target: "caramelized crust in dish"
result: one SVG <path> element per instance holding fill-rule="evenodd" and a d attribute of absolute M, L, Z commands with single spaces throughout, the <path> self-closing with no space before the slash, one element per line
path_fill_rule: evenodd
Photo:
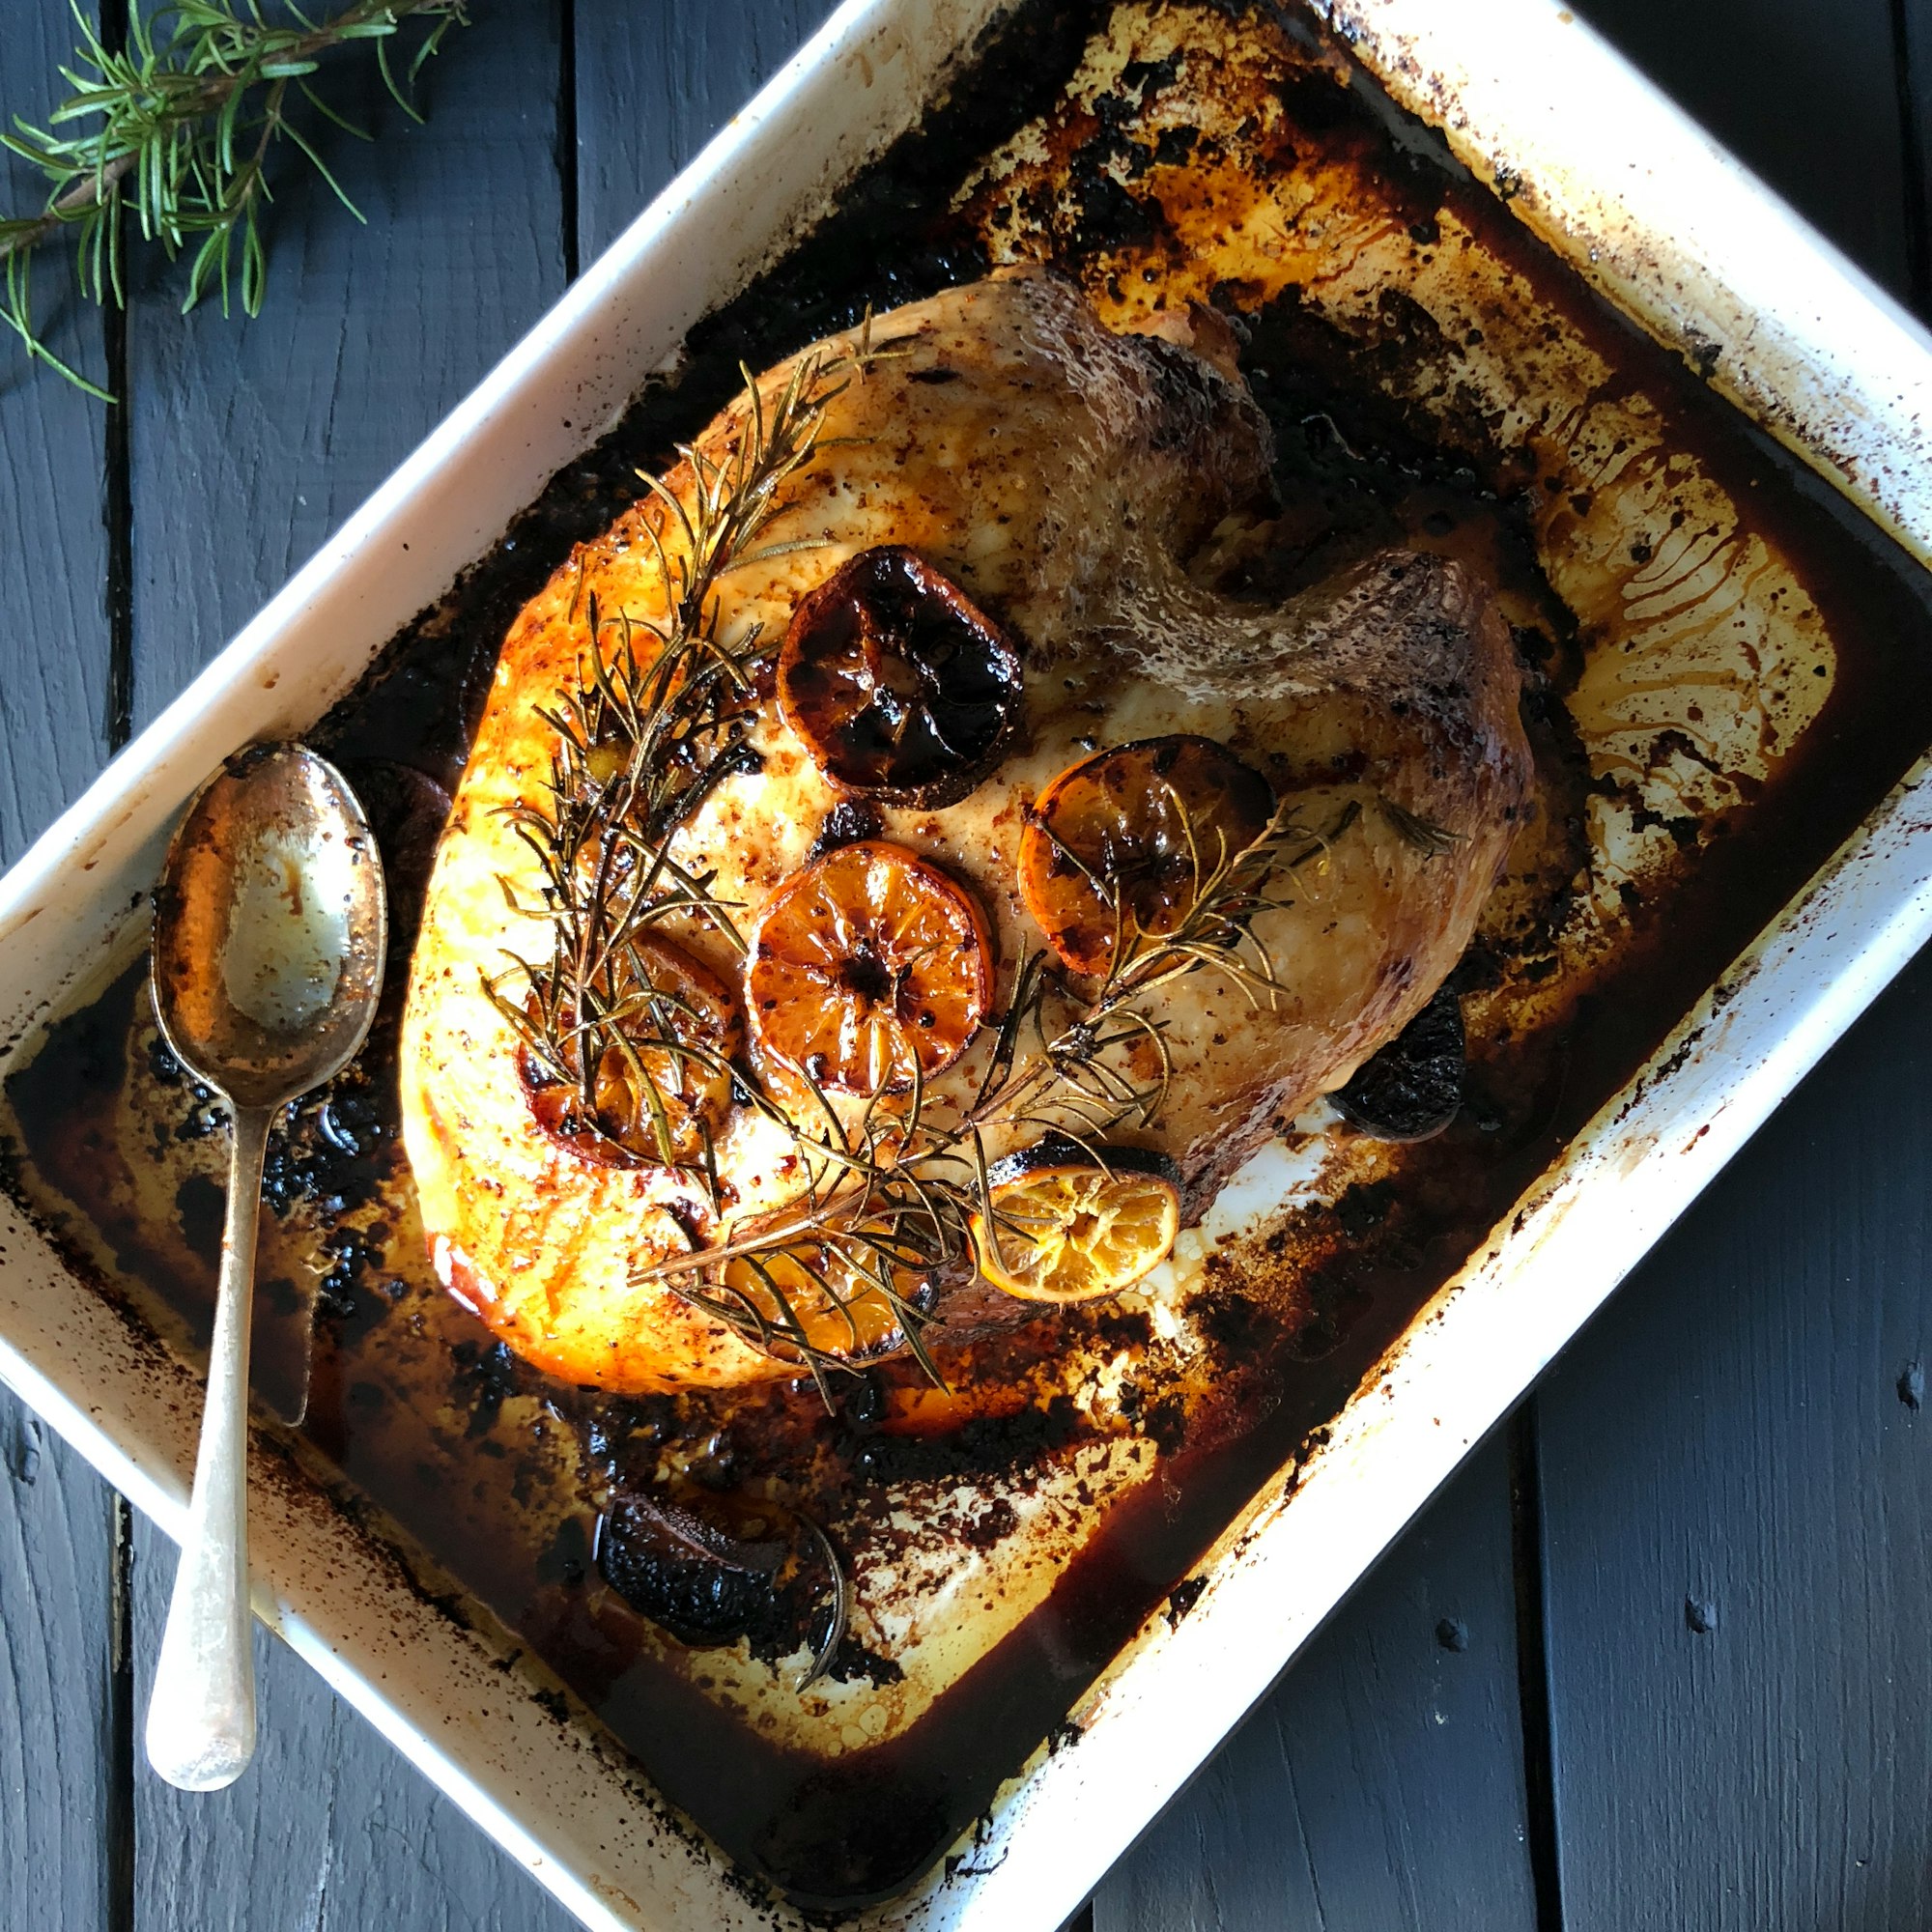
<path fill-rule="evenodd" d="M 764 905 L 815 857 L 854 837 L 913 853 L 964 891 L 982 923 L 994 973 L 989 1023 L 961 1055 L 934 1056 L 931 1103 L 962 1104 L 984 1077 L 995 1017 L 1025 960 L 1052 949 L 1022 890 L 1021 846 L 1048 786 L 1096 753 L 1166 739 L 1208 740 L 1263 781 L 1305 840 L 1252 928 L 1278 984 L 1269 996 L 1211 969 L 1173 979 L 1142 1000 L 1171 1065 L 1157 1119 L 1115 1137 L 1168 1157 L 1188 1216 L 1276 1125 L 1343 1082 L 1430 999 L 1467 943 L 1531 793 L 1511 641 L 1487 588 L 1454 560 L 1387 551 L 1281 606 L 1231 600 L 1188 568 L 1226 519 L 1267 514 L 1268 435 L 1213 318 L 1171 320 L 1161 337 L 1113 335 L 1067 285 L 1031 272 L 1004 274 L 900 310 L 810 354 L 850 362 L 811 459 L 790 476 L 752 555 L 718 580 L 718 636 L 739 644 L 757 627 L 776 654 L 800 605 L 860 553 L 894 545 L 961 591 L 974 626 L 997 625 L 1022 664 L 1019 716 L 1001 724 L 998 761 L 960 797 L 910 805 L 829 775 L 764 678 L 741 766 L 715 784 L 670 843 L 677 862 L 754 934 Z M 708 1132 L 717 1181 L 586 1152 L 534 1109 L 518 1028 L 499 990 L 510 961 L 544 958 L 554 943 L 537 858 L 515 813 L 545 807 L 559 711 L 582 683 L 594 610 L 600 653 L 668 618 L 660 547 L 676 545 L 672 513 L 649 497 L 564 564 L 513 624 L 436 866 L 411 983 L 401 1066 L 406 1138 L 440 1274 L 513 1349 L 569 1380 L 634 1392 L 798 1374 L 797 1358 L 758 1347 L 641 1269 L 781 1210 L 802 1186 L 793 1142 L 773 1110 L 734 1102 Z M 873 1101 L 862 1093 L 803 1093 L 795 1072 L 759 1043 L 782 1031 L 765 1014 L 747 1030 L 750 1078 L 802 1121 L 829 1106 L 849 1127 Z M 747 966 L 713 923 L 693 918 L 663 932 L 743 1003 Z M 697 449 L 719 462 L 749 433 L 744 402 L 712 423 Z M 1077 1009 L 1092 940 L 1063 958 L 1055 995 Z M 876 961 L 846 975 L 855 999 L 888 998 Z M 996 1160 L 1041 1131 L 989 1127 L 984 1153 Z M 760 410 L 778 409 L 793 364 L 759 379 Z M 698 484 L 687 461 L 666 482 L 687 505 Z M 838 686 L 841 720 L 873 701 Z"/>

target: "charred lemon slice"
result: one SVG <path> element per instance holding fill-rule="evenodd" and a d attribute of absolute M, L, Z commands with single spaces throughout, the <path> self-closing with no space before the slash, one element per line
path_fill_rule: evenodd
<path fill-rule="evenodd" d="M 991 950 L 983 918 L 971 895 L 943 872 L 904 847 L 868 839 L 836 850 L 783 882 L 767 901 L 752 943 L 747 983 L 751 1018 L 762 1049 L 822 1088 L 858 1095 L 903 1092 L 941 1071 L 963 1053 L 985 1015 L 992 992 Z"/>
<path fill-rule="evenodd" d="M 731 1105 L 730 1059 L 743 1048 L 743 1026 L 727 990 L 697 960 L 667 941 L 644 934 L 621 947 L 581 1003 L 564 993 L 548 1002 L 536 991 L 527 999 L 520 1069 L 531 1113 L 548 1135 L 591 1164 L 611 1167 L 676 1167 L 696 1161 Z"/>
<path fill-rule="evenodd" d="M 804 1357 L 854 1364 L 891 1354 L 905 1345 L 907 1318 L 927 1312 L 934 1296 L 930 1275 L 908 1264 L 911 1251 L 880 1223 L 841 1236 L 727 1262 L 713 1294 L 724 1315 L 768 1351 L 787 1359 Z"/>
<path fill-rule="evenodd" d="M 790 624 L 777 668 L 781 713 L 826 775 L 848 793 L 888 803 L 935 808 L 958 802 L 990 771 L 1020 711 L 1021 670 L 1017 653 L 1003 632 L 952 582 L 907 549 L 887 545 L 859 554 L 800 604 Z"/>
<path fill-rule="evenodd" d="M 1053 1139 L 996 1164 L 987 1175 L 992 1225 L 983 1209 L 972 1216 L 979 1271 L 998 1288 L 1022 1299 L 1057 1303 L 1080 1302 L 1115 1293 L 1145 1277 L 1172 1249 L 1179 1224 L 1179 1168 L 1166 1156 L 1141 1149 L 1088 1150 Z"/>
<path fill-rule="evenodd" d="M 1183 923 L 1205 880 L 1267 829 L 1276 802 L 1266 781 L 1224 747 L 1205 737 L 1179 734 L 1126 744 L 1098 753 L 1060 774 L 1036 800 L 1021 834 L 1018 879 L 1024 902 L 1061 959 L 1076 973 L 1099 974 L 1138 937 L 1170 934 Z"/>

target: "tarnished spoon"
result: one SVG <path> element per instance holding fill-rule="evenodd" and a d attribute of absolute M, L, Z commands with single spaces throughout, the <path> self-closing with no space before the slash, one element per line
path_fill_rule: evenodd
<path fill-rule="evenodd" d="M 232 759 L 194 798 L 170 846 L 156 907 L 152 973 L 155 1009 L 167 1043 L 185 1067 L 230 1101 L 233 1142 L 213 1336 L 190 1508 L 146 1723 L 147 1755 L 158 1775 L 185 1790 L 218 1790 L 239 1776 L 253 1753 L 256 1732 L 246 1540 L 247 1372 L 256 1238 L 267 1131 L 278 1108 L 337 1073 L 363 1042 L 377 1009 L 385 948 L 386 911 L 380 856 L 358 803 L 335 768 L 298 745 L 262 745 Z"/>

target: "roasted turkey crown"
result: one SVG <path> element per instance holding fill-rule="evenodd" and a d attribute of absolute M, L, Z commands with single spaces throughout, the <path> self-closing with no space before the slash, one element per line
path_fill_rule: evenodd
<path fill-rule="evenodd" d="M 560 946 L 541 851 L 562 720 L 614 717 L 597 688 L 617 673 L 650 679 L 654 638 L 671 629 L 682 519 L 651 495 L 566 560 L 512 624 L 436 863 L 409 988 L 402 1061 L 404 1134 L 440 1278 L 520 1354 L 573 1382 L 633 1393 L 797 1375 L 798 1350 L 748 1332 L 659 1267 L 787 1212 L 805 1185 L 798 1123 L 872 1119 L 916 1084 L 927 1105 L 957 1105 L 982 1077 L 998 1017 L 1028 960 L 1047 960 L 1058 998 L 1074 1005 L 1109 973 L 1108 906 L 1149 926 L 1182 917 L 1190 876 L 1174 856 L 1198 822 L 1223 858 L 1263 820 L 1307 834 L 1306 857 L 1248 921 L 1270 989 L 1209 970 L 1170 979 L 1146 1002 L 1170 1063 L 1158 1116 L 1122 1137 L 1159 1160 L 1189 1215 L 1280 1122 L 1343 1082 L 1429 1000 L 1467 943 L 1531 790 L 1511 644 L 1488 589 L 1455 561 L 1384 552 L 1284 606 L 1236 602 L 1192 581 L 1186 568 L 1210 529 L 1268 498 L 1267 429 L 1218 337 L 1195 354 L 1184 318 L 1146 336 L 1111 333 L 1067 284 L 1031 272 L 1002 274 L 872 320 L 867 343 L 838 337 L 763 375 L 664 482 L 687 512 L 806 377 L 823 386 L 817 447 L 780 482 L 753 548 L 720 576 L 702 622 L 758 669 L 710 746 L 730 746 L 656 856 L 728 914 L 743 952 L 717 920 L 668 917 L 651 927 L 652 970 L 576 979 L 568 998 L 541 974 Z M 572 754 L 582 785 L 627 783 L 621 732 L 600 724 Z M 897 1272 L 850 1353 L 874 1355 L 897 1334 Z M 667 1060 L 624 1046 L 637 1013 L 682 1040 Z M 905 1307 L 945 1317 L 952 1283 L 905 1276 Z M 1038 1120 L 988 1133 L 994 1161 L 1039 1135 Z"/>

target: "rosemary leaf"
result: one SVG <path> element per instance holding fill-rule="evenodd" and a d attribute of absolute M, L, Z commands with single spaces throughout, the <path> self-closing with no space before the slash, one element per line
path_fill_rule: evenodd
<path fill-rule="evenodd" d="M 1444 855 L 1465 840 L 1465 836 L 1410 811 L 1385 794 L 1378 793 L 1376 799 L 1377 808 L 1391 828 L 1407 843 L 1429 858 Z"/>
<path fill-rule="evenodd" d="M 238 12 L 223 0 L 179 0 L 144 14 L 131 0 L 125 48 L 110 49 L 76 9 L 82 42 L 60 72 L 71 91 L 38 127 L 16 116 L 0 142 L 44 177 L 48 191 L 39 213 L 0 218 L 0 319 L 19 339 L 28 356 L 98 398 L 114 400 L 45 347 L 36 327 L 29 267 L 37 251 L 64 233 L 72 233 L 78 286 L 97 304 L 124 304 L 124 215 L 130 212 L 144 241 L 156 242 L 171 260 L 192 249 L 184 309 L 218 288 L 225 315 L 238 265 L 241 305 L 249 316 L 259 313 L 266 287 L 267 256 L 260 217 L 271 194 L 267 159 L 282 140 L 298 151 L 357 222 L 364 220 L 308 134 L 289 117 L 295 102 L 358 138 L 370 137 L 328 105 L 309 81 L 328 54 L 356 43 L 373 43 L 383 82 L 413 120 L 423 118 L 394 79 L 386 45 L 411 19 L 428 25 L 409 71 L 411 82 L 452 24 L 467 20 L 463 0 L 355 0 L 332 17 L 310 21 L 285 0 L 286 20 L 268 18 L 251 0 Z"/>

